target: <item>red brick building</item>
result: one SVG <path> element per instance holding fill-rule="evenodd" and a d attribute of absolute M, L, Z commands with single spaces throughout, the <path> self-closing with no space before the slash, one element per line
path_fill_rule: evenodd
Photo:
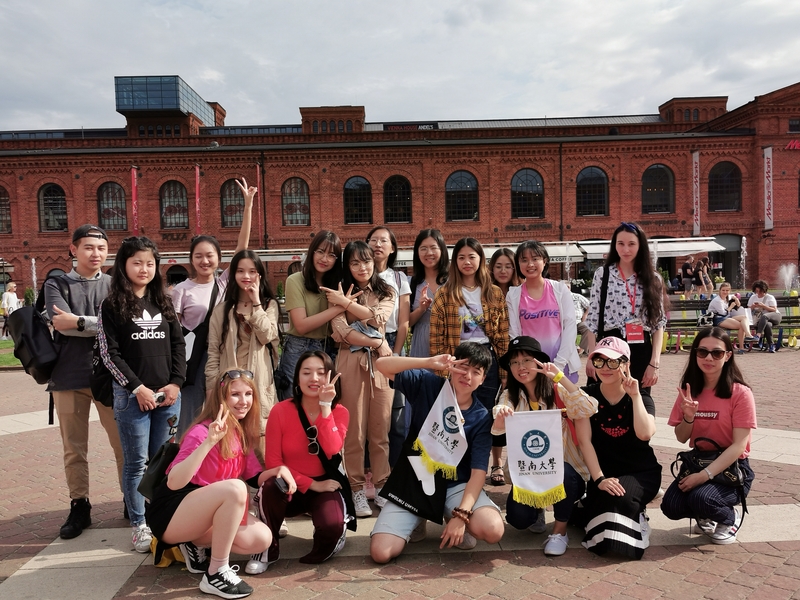
<path fill-rule="evenodd" d="M 0 132 L 0 268 L 25 287 L 33 285 L 33 258 L 39 283 L 52 269 L 69 269 L 68 232 L 86 222 L 98 223 L 109 231 L 112 251 L 123 238 L 137 231 L 155 240 L 171 265 L 184 262 L 190 239 L 199 230 L 217 235 L 224 248 L 234 248 L 240 222 L 241 196 L 231 180 L 242 175 L 261 189 L 255 210 L 251 248 L 291 251 L 269 264 L 274 277 L 284 270 L 292 250 L 303 250 L 318 229 L 334 229 L 344 240 L 363 239 L 373 224 L 387 223 L 397 234 L 400 245 L 409 248 L 421 227 L 440 227 L 449 243 L 470 234 L 488 245 L 515 245 L 525 239 L 575 242 L 607 239 L 620 221 L 636 221 L 654 238 L 715 237 L 728 251 L 711 255 L 727 278 L 739 278 L 739 253 L 745 240 L 747 283 L 762 277 L 776 288 L 779 265 L 798 262 L 800 223 L 800 83 L 764 95 L 728 112 L 726 97 L 673 98 L 659 107 L 658 113 L 630 116 L 384 123 L 367 122 L 364 106 L 300 108 L 300 124 L 261 126 L 225 126 L 226 111 L 217 103 L 207 103 L 178 77 L 120 77 L 116 78 L 117 110 L 127 118 L 127 127 L 121 129 Z M 658 261 L 674 275 L 676 253 Z"/>

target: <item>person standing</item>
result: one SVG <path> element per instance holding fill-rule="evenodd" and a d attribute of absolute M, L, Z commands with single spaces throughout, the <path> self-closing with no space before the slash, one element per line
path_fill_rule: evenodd
<path fill-rule="evenodd" d="M 693 278 L 694 274 L 693 263 L 693 257 L 688 255 L 686 262 L 682 266 L 681 270 L 683 287 L 686 294 L 690 293 L 692 290 Z"/>
<path fill-rule="evenodd" d="M 6 291 L 2 294 L 2 308 L 4 317 L 4 321 L 2 333 L 2 340 L 8 340 L 8 316 L 21 305 L 16 295 L 16 284 L 13 282 L 9 282 L 6 287 Z"/>
<path fill-rule="evenodd" d="M 70 499 L 70 513 L 60 530 L 60 538 L 65 539 L 75 538 L 91 525 L 91 505 L 89 499 L 89 480 L 88 447 L 90 407 L 94 403 L 114 453 L 121 491 L 123 460 L 121 443 L 112 407 L 104 405 L 93 398 L 90 387 L 93 347 L 95 342 L 100 304 L 108 294 L 111 278 L 100 271 L 108 255 L 108 240 L 106 232 L 97 226 L 86 224 L 75 230 L 69 250 L 77 265 L 67 274 L 47 280 L 44 286 L 45 305 L 56 332 L 55 338 L 61 349 L 47 389 L 52 392 L 62 440 L 65 472 Z"/>

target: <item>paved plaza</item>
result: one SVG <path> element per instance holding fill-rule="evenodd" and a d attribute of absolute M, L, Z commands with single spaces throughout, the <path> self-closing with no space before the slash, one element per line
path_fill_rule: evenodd
<path fill-rule="evenodd" d="M 310 548 L 310 520 L 289 520 L 290 535 L 282 542 L 282 559 L 261 576 L 244 576 L 255 589 L 254 598 L 302 600 L 317 597 L 334 600 L 363 596 L 376 600 L 395 598 L 439 598 L 447 600 L 474 598 L 639 598 L 709 598 L 727 600 L 742 598 L 800 598 L 800 428 L 797 417 L 800 353 L 788 348 L 773 355 L 750 353 L 737 359 L 756 395 L 759 429 L 755 430 L 751 463 L 757 476 L 747 503 L 750 510 L 739 535 L 740 544 L 712 546 L 704 536 L 689 534 L 688 521 L 667 522 L 654 502 L 648 511 L 653 529 L 651 545 L 640 562 L 598 557 L 580 547 L 581 531 L 570 529 L 570 549 L 563 557 L 546 558 L 540 550 L 546 536 L 508 529 L 500 545 L 478 544 L 474 551 L 438 550 L 439 526 L 429 526 L 427 540 L 409 546 L 405 555 L 385 566 L 375 565 L 367 556 L 368 536 L 375 519 L 362 520 L 341 554 L 320 566 L 301 565 L 295 560 Z M 98 420 L 91 424 L 90 455 L 93 526 L 75 540 L 60 540 L 57 533 L 69 510 L 57 427 L 47 425 L 47 394 L 21 371 L 0 372 L 0 600 L 16 599 L 209 598 L 198 590 L 199 577 L 174 564 L 165 570 L 153 567 L 152 558 L 132 551 L 129 528 L 122 518 L 122 504 L 112 454 Z M 663 487 L 670 483 L 669 465 L 680 447 L 666 421 L 688 353 L 663 355 L 660 382 L 654 389 L 659 433 L 652 442 L 664 470 Z M 487 486 L 486 490 L 501 507 L 510 488 Z"/>

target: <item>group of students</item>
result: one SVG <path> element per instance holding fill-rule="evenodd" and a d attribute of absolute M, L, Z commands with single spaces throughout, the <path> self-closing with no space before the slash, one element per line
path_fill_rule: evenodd
<path fill-rule="evenodd" d="M 639 559 L 649 541 L 644 507 L 659 491 L 661 469 L 648 442 L 655 430 L 654 407 L 648 388 L 657 382 L 663 327 L 662 283 L 652 268 L 645 234 L 636 224 L 624 223 L 614 232 L 607 263 L 595 273 L 587 325 L 592 335 L 586 371 L 593 383 L 579 389 L 575 310 L 568 286 L 548 278 L 549 257 L 545 246 L 532 240 L 493 256 L 490 271 L 481 244 L 472 237 L 456 241 L 451 262 L 441 231 L 421 230 L 414 244 L 412 281 L 392 269 L 398 247 L 391 229 L 378 225 L 362 240 L 342 245 L 336 233 L 321 230 L 312 240 L 302 269 L 287 278 L 285 303 L 290 325 L 278 360 L 280 310 L 259 257 L 247 249 L 254 189 L 242 181 L 245 211 L 237 250 L 228 269 L 217 277 L 222 252 L 213 236 L 200 236 L 191 243 L 193 278 L 175 287 L 168 299 L 160 276 L 158 250 L 148 238 L 127 238 L 119 248 L 107 296 L 100 306 L 96 327 L 101 358 L 114 377 L 114 408 L 124 459 L 122 486 L 137 551 L 149 551 L 153 534 L 162 547 L 179 546 L 190 571 L 203 574 L 201 590 L 227 598 L 242 598 L 253 591 L 227 562 L 231 552 L 252 555 L 245 571 L 258 575 L 279 557 L 284 518 L 310 512 L 314 525 L 313 548 L 301 561 L 319 564 L 339 551 L 356 518 L 373 515 L 365 494 L 367 460 L 380 513 L 371 534 L 370 554 L 380 564 L 400 554 L 407 542 L 424 538 L 426 518 L 397 503 L 382 489 L 412 484 L 411 445 L 448 380 L 461 411 L 467 446 L 452 478 L 442 483 L 439 512 L 447 521 L 440 546 L 474 548 L 477 538 L 495 544 L 503 535 L 501 512 L 482 489 L 488 472 L 501 478 L 505 421 L 515 410 L 562 409 L 566 498 L 555 505 L 555 523 L 544 552 L 555 557 L 567 551 L 567 522 L 585 526 L 584 546 L 597 553 L 615 551 Z M 752 396 L 735 366 L 727 334 L 717 327 L 696 338 L 671 420 L 681 441 L 711 434 L 734 454 L 746 465 L 750 429 L 756 427 Z M 695 479 L 667 489 L 671 518 L 697 517 L 718 543 L 734 541 L 738 518 L 727 495 L 704 493 L 701 503 L 694 500 L 703 482 Z M 180 451 L 151 504 L 136 491 L 149 456 L 176 433 L 181 439 Z M 516 503 L 510 494 L 506 519 L 513 527 L 545 532 L 544 511 Z M 255 517 L 249 513 L 246 482 L 257 489 Z M 410 357 L 402 356 L 409 327 L 412 331 Z M 107 239 L 101 229 L 90 228 L 90 236 Z M 715 461 L 708 475 L 726 466 Z M 722 409 L 734 398 L 736 410 Z"/>
<path fill-rule="evenodd" d="M 756 280 L 752 286 L 752 293 L 747 300 L 746 308 L 751 310 L 756 330 L 755 335 L 751 336 L 751 326 L 750 319 L 738 296 L 731 294 L 731 286 L 729 282 L 723 282 L 720 286 L 717 295 L 713 297 L 708 307 L 708 312 L 712 313 L 713 325 L 729 330 L 737 330 L 738 354 L 745 354 L 745 343 L 749 343 L 765 352 L 774 353 L 778 350 L 773 340 L 773 327 L 781 324 L 782 316 L 774 296 L 768 293 L 769 287 L 765 280 Z"/>

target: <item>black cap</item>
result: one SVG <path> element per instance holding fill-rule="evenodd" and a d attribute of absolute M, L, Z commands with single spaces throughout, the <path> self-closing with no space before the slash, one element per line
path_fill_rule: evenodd
<path fill-rule="evenodd" d="M 89 224 L 85 224 L 74 231 L 72 241 L 74 243 L 83 238 L 87 237 L 91 237 L 108 241 L 108 238 L 106 232 L 98 226 Z"/>
<path fill-rule="evenodd" d="M 542 363 L 551 362 L 550 357 L 545 353 L 541 349 L 540 343 L 536 339 L 529 336 L 520 336 L 510 341 L 507 352 L 498 360 L 499 365 L 505 370 L 509 370 L 509 363 L 512 355 L 518 352 L 525 352 L 531 355 Z"/>

